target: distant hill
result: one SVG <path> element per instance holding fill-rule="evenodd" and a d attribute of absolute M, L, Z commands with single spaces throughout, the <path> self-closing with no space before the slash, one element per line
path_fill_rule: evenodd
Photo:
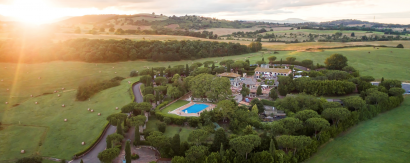
<path fill-rule="evenodd" d="M 108 19 L 113 18 L 117 16 L 118 15 L 112 14 L 108 14 L 110 15 L 88 15 L 73 17 L 63 20 L 58 22 L 58 24 L 66 24 L 64 25 L 70 24 L 72 25 L 86 23 L 95 23 L 100 22 L 106 20 L 110 20 Z"/>
<path fill-rule="evenodd" d="M 305 20 L 297 18 L 287 18 L 289 19 L 281 20 L 253 20 L 256 21 L 261 21 L 273 23 L 289 23 L 293 24 L 302 23 L 308 22 L 312 22 L 314 21 Z"/>

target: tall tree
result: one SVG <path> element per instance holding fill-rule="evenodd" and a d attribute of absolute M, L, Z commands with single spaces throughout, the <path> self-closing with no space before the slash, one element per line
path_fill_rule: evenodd
<path fill-rule="evenodd" d="M 98 154 L 98 159 L 102 162 L 108 163 L 110 162 L 120 154 L 120 152 L 119 148 L 110 148 L 108 149 L 107 149 L 103 151 Z"/>
<path fill-rule="evenodd" d="M 273 140 L 272 138 L 270 142 L 269 153 L 272 155 L 273 159 L 273 163 L 275 160 L 276 155 L 275 152 L 276 152 L 275 145 Z"/>
<path fill-rule="evenodd" d="M 250 92 L 249 88 L 246 87 L 244 83 L 242 86 L 242 88 L 240 92 L 243 98 L 245 98 L 248 94 L 249 96 Z"/>
<path fill-rule="evenodd" d="M 316 111 L 312 110 L 302 110 L 304 111 L 300 111 L 296 113 L 293 117 L 297 118 L 302 121 L 305 121 L 310 118 L 319 118 L 321 117 Z"/>
<path fill-rule="evenodd" d="M 124 139 L 123 135 L 117 134 L 118 133 L 115 133 L 108 135 L 106 139 L 107 150 L 108 148 L 112 148 L 113 147 L 112 145 L 116 143 L 120 142 Z"/>
<path fill-rule="evenodd" d="M 352 110 L 355 110 L 356 111 L 365 107 L 366 107 L 366 103 L 361 97 L 357 96 L 351 96 L 353 97 L 348 97 L 343 99 L 342 101 L 343 101 L 344 106 Z"/>
<path fill-rule="evenodd" d="M 269 57 L 268 58 L 270 64 L 271 64 L 278 58 L 275 56 L 271 56 Z"/>
<path fill-rule="evenodd" d="M 259 96 L 263 94 L 262 91 L 262 87 L 260 86 L 258 86 L 256 94 Z"/>
<path fill-rule="evenodd" d="M 307 125 L 315 130 L 315 138 L 319 139 L 320 139 L 320 135 L 319 138 L 317 138 L 317 134 L 319 134 L 321 130 L 322 130 L 330 126 L 330 124 L 326 119 L 320 118 L 310 118 L 306 120 L 306 123 Z"/>
<path fill-rule="evenodd" d="M 194 162 L 201 162 L 206 159 L 205 158 L 208 152 L 208 148 L 204 146 L 200 145 L 202 146 L 193 146 L 186 151 L 185 154 L 186 157 L 189 161 Z"/>
<path fill-rule="evenodd" d="M 127 141 L 126 144 L 125 151 L 125 155 L 126 163 L 131 163 L 131 152 L 130 141 Z"/>
<path fill-rule="evenodd" d="M 278 94 L 275 88 L 273 88 L 270 90 L 269 97 L 272 98 L 274 100 L 276 100 L 278 98 Z"/>
<path fill-rule="evenodd" d="M 149 143 L 154 147 L 158 149 L 160 152 L 163 148 L 167 147 L 170 143 L 170 139 L 162 133 L 158 131 L 153 131 L 155 132 L 151 132 L 147 138 L 146 138 Z"/>
<path fill-rule="evenodd" d="M 348 61 L 346 57 L 340 54 L 333 54 L 325 60 L 326 67 L 329 69 L 334 70 L 341 70 L 343 67 L 348 66 L 347 61 Z"/>
<path fill-rule="evenodd" d="M 196 144 L 196 146 L 198 146 L 204 141 L 208 138 L 209 134 L 206 130 L 202 129 L 197 129 L 193 131 L 189 134 L 188 139 L 188 141 L 192 142 Z"/>
<path fill-rule="evenodd" d="M 123 131 L 121 123 L 121 120 L 118 120 L 117 123 L 118 124 L 117 127 L 117 134 L 122 135 L 124 134 Z"/>
<path fill-rule="evenodd" d="M 339 121 L 342 120 L 343 120 L 349 116 L 350 115 L 350 111 L 348 109 L 341 107 L 337 108 L 331 108 L 325 109 L 322 113 L 322 115 L 324 118 L 332 120 L 333 124 L 337 126 Z"/>
<path fill-rule="evenodd" d="M 139 145 L 141 140 L 140 141 L 140 137 L 139 126 L 135 126 L 135 133 L 134 144 L 135 146 Z"/>
<path fill-rule="evenodd" d="M 236 108 L 235 103 L 230 100 L 223 100 L 219 102 L 218 103 L 216 107 L 216 109 L 220 109 L 218 110 L 222 113 L 223 119 L 224 117 L 223 121 L 226 121 L 226 119 L 231 117 L 232 113 L 233 115 Z"/>
<path fill-rule="evenodd" d="M 172 139 L 171 144 L 171 149 L 174 151 L 175 155 L 180 155 L 183 153 L 180 153 L 180 145 L 181 147 L 180 137 L 178 133 L 177 134 L 176 133 Z"/>
<path fill-rule="evenodd" d="M 190 72 L 188 64 L 186 64 L 185 73 L 186 76 L 189 76 Z"/>
<path fill-rule="evenodd" d="M 260 137 L 256 135 L 244 135 L 246 136 L 242 136 L 232 139 L 231 139 L 229 143 L 233 150 L 234 149 L 238 154 L 243 155 L 245 155 L 246 160 L 247 158 L 247 154 L 251 152 L 254 148 L 260 145 L 261 141 Z"/>

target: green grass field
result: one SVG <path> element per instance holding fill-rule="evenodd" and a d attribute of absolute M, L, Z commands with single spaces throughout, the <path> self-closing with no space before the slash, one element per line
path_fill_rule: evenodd
<path fill-rule="evenodd" d="M 166 130 L 164 134 L 165 135 L 169 137 L 173 137 L 175 134 L 179 133 L 181 142 L 182 141 L 187 141 L 188 139 L 189 133 L 194 130 L 194 128 L 188 127 L 184 127 L 173 125 L 167 125 Z M 146 130 L 151 131 L 158 131 L 158 129 L 156 123 L 160 121 L 154 116 L 150 116 L 152 117 L 149 117 L 149 120 L 146 126 Z M 178 130 L 183 129 L 180 131 Z"/>
<path fill-rule="evenodd" d="M 345 35 L 349 35 L 354 32 L 356 34 L 377 34 L 382 35 L 385 33 L 381 32 L 374 32 L 373 30 L 373 33 L 366 33 L 366 31 L 356 31 L 342 30 L 344 31 L 338 30 L 323 30 L 305 29 L 302 29 L 298 30 L 288 30 L 270 31 L 265 33 L 305 33 L 310 34 L 308 33 L 317 34 L 335 34 L 337 32 L 341 32 Z"/>
<path fill-rule="evenodd" d="M 161 112 L 165 113 L 169 113 L 167 112 L 172 111 L 180 107 L 189 103 L 189 101 L 181 100 L 180 100 L 176 101 L 176 102 L 161 110 Z"/>
<path fill-rule="evenodd" d="M 407 97 L 401 106 L 390 111 L 379 115 L 371 120 L 366 121 L 350 129 L 342 136 L 336 138 L 322 147 L 313 157 L 306 161 L 306 163 L 326 163 L 330 162 L 335 163 L 386 163 L 388 162 L 403 163 L 410 161 L 410 122 L 408 118 L 410 115 L 410 97 Z"/>
<path fill-rule="evenodd" d="M 118 112 L 114 107 L 120 107 L 128 103 L 132 100 L 128 91 L 130 87 L 129 81 L 135 82 L 139 80 L 139 77 L 124 79 L 120 86 L 114 87 L 103 91 L 97 94 L 89 100 L 80 102 L 75 100 L 76 91 L 59 92 L 61 97 L 56 94 L 51 94 L 29 99 L 18 106 L 1 110 L 0 115 L 2 123 L 5 124 L 5 129 L 0 131 L 0 155 L 7 157 L 0 157 L 0 161 L 24 157 L 32 153 L 38 153 L 42 156 L 69 159 L 76 153 L 81 151 L 88 147 L 100 134 L 107 123 L 106 118 L 110 114 Z M 28 154 L 20 154 L 20 150 L 26 150 Z M 93 113 L 87 111 L 87 107 L 93 109 Z M 87 145 L 80 145 L 84 141 Z M 99 117 L 97 113 L 103 114 Z M 68 122 L 63 121 L 68 118 Z M 38 102 L 37 106 L 34 102 Z M 65 107 L 61 106 L 65 103 Z"/>
<path fill-rule="evenodd" d="M 107 80 L 116 76 L 127 77 L 132 70 L 142 71 L 145 66 L 151 67 L 183 65 L 195 62 L 214 61 L 219 61 L 228 59 L 239 60 L 249 59 L 252 64 L 264 57 L 266 62 L 269 56 L 273 55 L 270 50 L 261 52 L 236 56 L 230 56 L 218 58 L 208 58 L 192 61 L 159 62 L 136 61 L 112 63 L 100 63 L 68 62 L 58 61 L 46 63 L 28 64 L 0 63 L 0 79 L 4 80 L 0 84 L 0 120 L 3 124 L 0 136 L 5 139 L 0 140 L 0 155 L 7 155 L 7 157 L 0 157 L 0 161 L 23 157 L 37 152 L 44 156 L 69 159 L 74 154 L 86 148 L 87 146 L 81 146 L 81 142 L 91 143 L 101 132 L 106 122 L 105 117 L 112 113 L 117 112 L 113 108 L 122 106 L 130 102 L 128 80 L 136 82 L 137 78 L 125 79 L 121 86 L 111 88 L 91 97 L 91 101 L 79 102 L 75 100 L 76 89 L 83 80 Z M 321 52 L 289 51 L 279 51 L 279 54 L 275 54 L 279 60 L 291 56 L 297 57 L 297 61 L 309 59 L 322 64 L 326 58 L 335 53 L 344 54 L 349 60 L 348 64 L 359 70 L 362 75 L 370 75 L 379 80 L 382 76 L 386 79 L 396 79 L 404 81 L 410 81 L 410 73 L 409 69 L 410 49 L 382 48 L 378 49 L 368 48 L 345 48 L 343 49 L 328 49 Z M 58 98 L 56 94 L 52 94 L 31 98 L 30 95 L 36 96 L 46 93 L 51 93 L 57 89 L 62 96 Z M 164 134 L 171 136 L 179 130 L 178 125 L 174 128 Z M 27 140 L 23 135 L 36 135 L 43 134 L 46 130 L 45 136 L 32 136 Z M 97 112 L 91 113 L 87 112 L 88 107 L 93 108 Z M 5 142 L 20 141 L 11 148 L 11 144 Z M 23 149 L 28 153 L 23 155 L 18 152 Z M 182 133 L 190 133 L 183 128 Z M 101 117 L 97 116 L 98 111 L 102 113 Z M 62 122 L 66 117 L 69 122 Z M 11 107 L 15 104 L 20 104 L 19 106 Z M 21 127 L 26 128 L 23 133 Z M 38 146 L 41 140 L 42 145 Z M 5 102 L 10 102 L 6 106 Z M 37 101 L 38 105 L 33 104 Z M 62 108 L 63 103 L 66 107 Z M 64 86 L 64 92 L 61 91 Z"/>

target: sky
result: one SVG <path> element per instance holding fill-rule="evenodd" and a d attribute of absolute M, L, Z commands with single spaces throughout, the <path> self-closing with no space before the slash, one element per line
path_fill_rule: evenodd
<path fill-rule="evenodd" d="M 298 18 L 311 21 L 319 22 L 343 19 L 355 19 L 373 22 L 374 17 L 376 22 L 400 24 L 410 24 L 410 0 L 309 0 L 0 0 L 0 15 L 12 18 L 19 21 L 31 23 L 48 23 L 69 16 L 78 16 L 94 14 L 127 14 L 150 13 L 163 14 L 169 16 L 175 15 L 179 16 L 187 14 L 211 17 L 215 17 L 219 19 L 236 20 L 282 20 L 290 18 Z"/>

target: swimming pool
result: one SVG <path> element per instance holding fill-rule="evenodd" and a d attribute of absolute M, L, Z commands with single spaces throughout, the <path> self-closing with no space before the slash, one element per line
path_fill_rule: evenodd
<path fill-rule="evenodd" d="M 209 105 L 203 104 L 195 104 L 183 110 L 182 111 L 182 112 L 187 113 L 197 113 L 203 110 L 208 107 L 209 107 Z"/>

